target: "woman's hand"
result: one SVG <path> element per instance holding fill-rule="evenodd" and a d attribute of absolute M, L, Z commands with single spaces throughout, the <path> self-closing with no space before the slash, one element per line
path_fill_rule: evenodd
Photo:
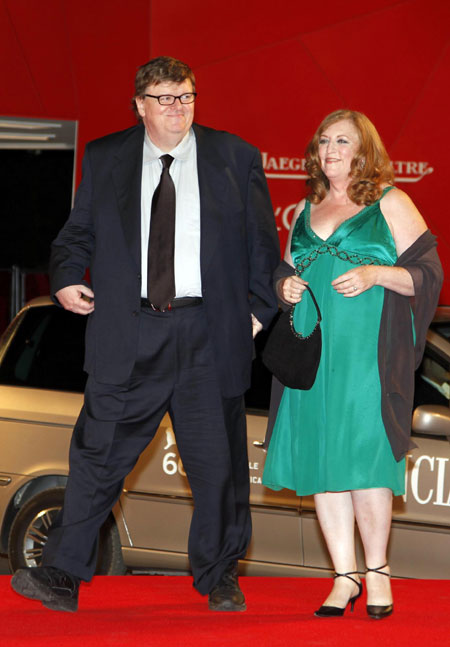
<path fill-rule="evenodd" d="M 389 289 L 405 296 L 414 296 L 414 287 L 411 274 L 404 268 L 400 267 L 367 265 L 352 269 L 333 280 L 331 284 L 336 291 L 346 297 L 353 297 L 358 296 L 365 291 L 376 285 Z"/>
<path fill-rule="evenodd" d="M 306 289 L 307 282 L 295 275 L 293 275 L 280 280 L 277 287 L 279 297 L 285 302 L 292 305 L 301 301 L 303 293 Z"/>
<path fill-rule="evenodd" d="M 378 283 L 379 266 L 371 265 L 364 265 L 350 270 L 334 279 L 331 284 L 336 291 L 346 297 L 353 297 L 358 296 Z"/>

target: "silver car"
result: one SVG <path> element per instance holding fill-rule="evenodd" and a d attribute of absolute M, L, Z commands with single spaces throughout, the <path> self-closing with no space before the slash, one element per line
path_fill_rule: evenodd
<path fill-rule="evenodd" d="M 7 552 L 11 569 L 39 565 L 51 522 L 62 505 L 68 470 L 68 451 L 72 430 L 82 404 L 82 393 L 86 378 L 82 370 L 85 319 L 54 306 L 48 297 L 32 300 L 17 316 L 0 339 L 0 552 Z M 450 578 L 450 372 L 450 308 L 440 308 L 429 331 L 425 359 L 416 374 L 416 406 L 413 419 L 413 435 L 418 447 L 407 455 L 406 496 L 394 498 L 393 527 L 389 550 L 392 575 L 403 577 Z M 188 572 L 187 539 L 192 510 L 191 492 L 179 457 L 170 419 L 166 414 L 155 438 L 125 481 L 121 497 L 101 531 L 97 573 L 121 574 L 129 570 L 144 569 L 148 572 Z M 273 492 L 261 484 L 265 455 L 262 445 L 266 429 L 270 379 L 257 354 L 254 364 L 252 389 L 246 394 L 253 537 L 246 559 L 241 564 L 242 574 L 259 575 L 319 576 L 331 574 L 332 566 L 319 528 L 312 497 L 299 497 L 289 490 Z M 359 569 L 365 568 L 359 542 Z M 256 338 L 260 348 L 264 342 L 264 332 Z"/>

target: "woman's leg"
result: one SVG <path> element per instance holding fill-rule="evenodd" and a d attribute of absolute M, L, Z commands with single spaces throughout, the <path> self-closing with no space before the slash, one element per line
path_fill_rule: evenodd
<path fill-rule="evenodd" d="M 353 506 L 359 530 L 364 547 L 366 564 L 367 568 L 377 568 L 386 564 L 387 560 L 386 554 L 391 524 L 392 510 L 392 491 L 387 488 L 372 488 L 374 489 L 358 490 L 352 491 Z M 367 601 L 368 605 L 387 605 L 392 603 L 392 596 L 389 578 L 378 573 L 368 572 L 365 576 L 368 596 Z M 389 567 L 384 567 L 381 571 L 389 573 Z"/>
<path fill-rule="evenodd" d="M 355 526 L 355 518 L 351 492 L 327 492 L 314 495 L 316 511 L 336 573 L 346 573 L 356 571 L 355 543 L 354 538 Z M 342 577 L 335 579 L 332 590 L 323 605 L 345 608 L 350 598 L 358 593 L 358 586 L 348 578 Z M 350 576 L 359 581 L 359 576 L 355 574 Z"/>

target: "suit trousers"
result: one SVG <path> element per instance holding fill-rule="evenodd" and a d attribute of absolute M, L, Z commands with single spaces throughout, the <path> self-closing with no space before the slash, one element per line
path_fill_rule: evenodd
<path fill-rule="evenodd" d="M 189 534 L 188 549 L 195 586 L 202 595 L 210 592 L 220 579 L 228 564 L 244 556 L 251 536 L 251 521 L 249 505 L 249 481 L 245 413 L 243 397 L 222 398 L 203 304 L 164 312 L 142 309 L 140 313 L 140 328 L 136 360 L 132 374 L 125 384 L 113 385 L 99 383 L 90 375 L 86 387 L 84 404 L 72 436 L 69 461 L 70 468 L 63 509 L 51 531 L 44 553 L 44 565 L 61 568 L 89 582 L 95 571 L 99 529 L 121 494 L 124 478 L 133 468 L 141 453 L 152 439 L 166 411 L 170 414 L 180 455 L 193 494 L 194 510 Z"/>

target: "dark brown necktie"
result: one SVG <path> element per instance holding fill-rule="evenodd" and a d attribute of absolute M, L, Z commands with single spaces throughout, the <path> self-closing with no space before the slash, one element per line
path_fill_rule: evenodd
<path fill-rule="evenodd" d="M 157 309 L 165 310 L 175 294 L 174 257 L 175 229 L 175 187 L 169 172 L 170 166 L 174 158 L 167 154 L 160 157 L 163 167 L 160 182 L 155 191 L 152 199 L 150 229 L 148 252 L 148 299 Z"/>

